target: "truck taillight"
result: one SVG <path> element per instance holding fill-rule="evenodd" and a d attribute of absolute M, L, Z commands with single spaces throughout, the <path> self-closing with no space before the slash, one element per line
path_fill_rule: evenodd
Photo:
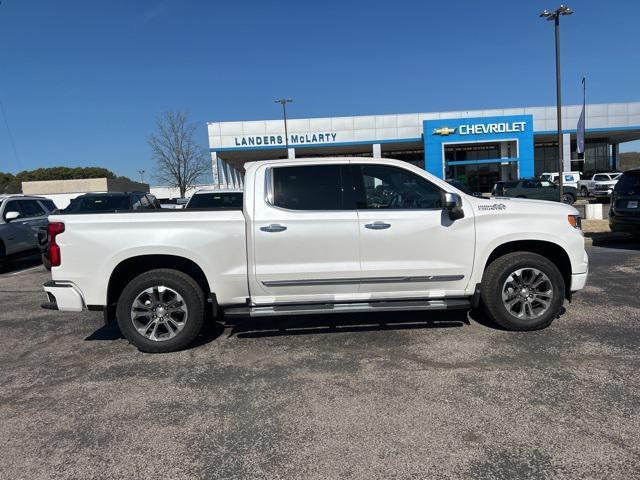
<path fill-rule="evenodd" d="M 65 227 L 64 223 L 60 222 L 51 222 L 48 226 L 47 233 L 48 231 L 48 239 L 49 245 L 48 250 L 49 258 L 51 266 L 59 266 L 61 263 L 61 259 L 60 248 L 56 242 L 56 236 L 61 233 L 65 232 Z"/>

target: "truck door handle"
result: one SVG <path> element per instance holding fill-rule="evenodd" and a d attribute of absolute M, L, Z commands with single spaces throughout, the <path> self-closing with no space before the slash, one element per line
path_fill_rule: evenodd
<path fill-rule="evenodd" d="M 271 224 L 271 225 L 260 227 L 260 230 L 266 232 L 280 232 L 284 231 L 288 228 L 287 227 L 279 224 Z"/>
<path fill-rule="evenodd" d="M 371 229 L 374 230 L 378 230 L 387 229 L 391 227 L 392 226 L 388 223 L 378 221 L 369 224 L 365 224 L 365 228 Z"/>

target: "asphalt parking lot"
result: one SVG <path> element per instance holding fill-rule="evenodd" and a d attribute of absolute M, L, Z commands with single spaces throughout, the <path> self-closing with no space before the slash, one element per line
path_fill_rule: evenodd
<path fill-rule="evenodd" d="M 0 452 L 0 479 L 186 478 L 262 479 L 605 478 L 640 478 L 640 244 L 623 242 L 588 248 L 592 271 L 588 286 L 549 329 L 517 334 L 497 329 L 478 316 L 459 313 L 301 317 L 212 327 L 193 349 L 159 356 L 140 353 L 123 340 L 114 326 L 103 327 L 101 313 L 64 314 L 39 309 L 43 297 L 40 286 L 49 273 L 26 260 L 0 272 Z"/>

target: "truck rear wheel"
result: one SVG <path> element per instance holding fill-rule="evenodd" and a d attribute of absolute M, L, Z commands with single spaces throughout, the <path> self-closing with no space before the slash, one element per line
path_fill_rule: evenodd
<path fill-rule="evenodd" d="M 484 309 L 494 321 L 505 329 L 517 331 L 537 330 L 547 327 L 559 314 L 564 302 L 565 288 L 563 276 L 555 265 L 543 256 L 528 252 L 513 252 L 498 258 L 489 265 L 484 272 L 481 290 L 481 296 Z"/>
<path fill-rule="evenodd" d="M 141 351 L 152 353 L 169 352 L 182 349 L 190 345 L 201 331 L 203 325 L 205 300 L 203 291 L 193 278 L 179 271 L 170 269 L 156 269 L 144 273 L 136 277 L 127 284 L 121 294 L 117 306 L 117 320 L 121 331 L 126 338 Z"/>

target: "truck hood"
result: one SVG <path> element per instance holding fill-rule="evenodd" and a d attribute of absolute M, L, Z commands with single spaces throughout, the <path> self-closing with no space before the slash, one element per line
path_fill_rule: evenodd
<path fill-rule="evenodd" d="M 515 213 L 524 215 L 544 212 L 549 215 L 579 215 L 579 212 L 574 207 L 559 202 L 543 200 L 525 199 L 527 198 L 500 197 L 482 198 L 467 196 L 473 205 L 476 213 L 493 212 Z"/>

